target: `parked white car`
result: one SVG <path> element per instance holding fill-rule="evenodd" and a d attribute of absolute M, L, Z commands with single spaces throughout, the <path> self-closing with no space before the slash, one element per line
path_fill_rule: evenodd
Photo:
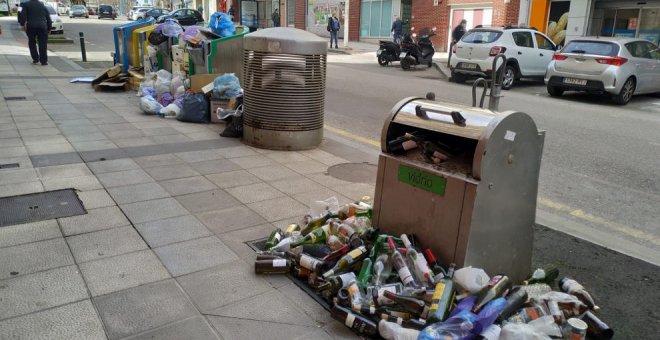
<path fill-rule="evenodd" d="M 612 95 L 614 102 L 620 105 L 625 105 L 630 101 L 633 95 L 660 92 L 660 51 L 656 45 L 646 40 L 630 38 L 583 37 L 568 42 L 565 47 L 555 54 L 547 69 L 545 80 L 548 93 L 552 96 L 560 96 L 566 91 L 580 91 L 594 93 L 606 93 Z"/>
<path fill-rule="evenodd" d="M 146 13 L 152 9 L 154 8 L 152 7 L 134 7 L 129 11 L 128 16 L 127 16 L 129 20 L 137 20 L 141 18 L 144 18 Z"/>
<path fill-rule="evenodd" d="M 64 30 L 63 29 L 63 25 L 62 21 L 60 17 L 54 8 L 50 6 L 45 6 L 49 13 L 51 18 L 52 24 L 51 33 L 56 34 L 63 34 Z"/>
<path fill-rule="evenodd" d="M 468 31 L 453 48 L 453 54 L 450 61 L 450 67 L 453 81 L 464 82 L 468 76 L 490 77 L 492 73 L 492 67 L 495 56 L 501 53 L 507 57 L 507 63 L 504 70 L 503 89 L 510 89 L 518 79 L 532 77 L 541 79 L 556 49 L 556 45 L 545 35 L 532 28 L 504 27 L 478 27 Z"/>

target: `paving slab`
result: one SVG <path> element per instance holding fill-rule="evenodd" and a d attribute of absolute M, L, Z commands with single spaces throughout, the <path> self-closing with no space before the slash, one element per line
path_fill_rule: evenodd
<path fill-rule="evenodd" d="M 24 244 L 11 247 L 0 248 L 0 279 L 4 279 L 19 275 L 24 275 L 50 269 L 74 264 L 73 258 L 66 243 L 62 238 L 56 238 L 54 239 Z"/>
<path fill-rule="evenodd" d="M 82 301 L 73 303 L 47 310 L 26 315 L 2 321 L 0 321 L 0 333 L 5 339 L 28 340 L 40 339 L 57 340 L 102 340 L 106 339 L 102 324 L 90 300 L 84 300 Z"/>
<path fill-rule="evenodd" d="M 252 203 L 261 201 L 285 196 L 286 195 L 272 186 L 266 183 L 257 183 L 244 186 L 234 187 L 226 189 L 227 192 L 238 199 L 241 203 Z"/>
<path fill-rule="evenodd" d="M 266 223 L 266 220 L 254 211 L 244 206 L 238 206 L 229 208 L 201 213 L 196 214 L 202 223 L 213 232 L 217 234 L 221 234 L 230 231 Z"/>
<path fill-rule="evenodd" d="M 312 161 L 312 159 L 299 152 L 295 151 L 285 151 L 269 150 L 264 156 L 278 163 L 284 164 L 289 163 L 297 162 Z"/>
<path fill-rule="evenodd" d="M 0 185 L 0 197 L 8 197 L 18 195 L 22 195 L 31 193 L 42 192 L 44 191 L 44 187 L 40 181 L 33 181 L 35 182 L 30 182 L 11 184 Z"/>
<path fill-rule="evenodd" d="M 84 233 L 113 228 L 129 225 L 130 223 L 118 207 L 106 207 L 104 208 L 94 209 L 88 210 L 88 214 L 84 215 L 68 217 L 59 219 L 62 230 L 65 236 L 69 236 Z"/>
<path fill-rule="evenodd" d="M 342 323 L 338 321 L 334 320 L 322 328 L 323 330 L 330 335 L 332 339 L 339 340 L 356 340 L 360 338 L 347 327 Z"/>
<path fill-rule="evenodd" d="M 305 326 L 277 323 L 269 323 L 265 327 L 263 321 L 248 320 L 214 316 L 207 316 L 208 320 L 218 331 L 223 338 L 228 339 L 252 339 L 289 340 L 299 336 L 314 332 L 317 327 L 309 326 Z"/>
<path fill-rule="evenodd" d="M 29 158 L 35 167 L 43 167 L 67 164 L 81 163 L 83 162 L 80 156 L 75 152 L 69 152 L 71 153 L 66 153 L 43 155 L 31 155 Z"/>
<path fill-rule="evenodd" d="M 81 263 L 145 249 L 149 248 L 132 226 L 121 227 L 105 230 L 67 237 L 67 241 L 77 263 Z"/>
<path fill-rule="evenodd" d="M 107 188 L 131 185 L 150 182 L 154 182 L 154 179 L 149 176 L 144 170 L 140 169 L 133 170 L 129 170 L 114 172 L 109 173 L 97 174 L 99 181 Z"/>
<path fill-rule="evenodd" d="M 130 170 L 140 169 L 140 165 L 139 165 L 133 160 L 129 158 L 125 158 L 121 159 L 117 159 L 104 161 L 100 161 L 87 163 L 88 167 L 96 174 L 100 174 L 104 173 L 121 171 Z"/>
<path fill-rule="evenodd" d="M 161 167 L 145 168 L 144 170 L 153 178 L 158 181 L 172 179 L 190 177 L 201 175 L 187 164 L 173 164 L 165 167 Z"/>
<path fill-rule="evenodd" d="M 241 157 L 259 155 L 252 148 L 242 145 L 238 145 L 240 146 L 235 146 L 218 149 L 219 154 L 226 158 L 234 158 Z"/>
<path fill-rule="evenodd" d="M 176 243 L 153 249 L 154 251 L 173 276 L 180 276 L 208 268 L 225 263 L 231 262 L 239 258 L 215 236 L 202 238 Z"/>
<path fill-rule="evenodd" d="M 248 207 L 259 214 L 266 220 L 270 222 L 281 220 L 287 218 L 291 218 L 298 219 L 309 211 L 307 206 L 289 197 L 283 197 L 274 199 L 247 204 Z"/>
<path fill-rule="evenodd" d="M 340 192 L 345 196 L 349 198 L 354 200 L 358 200 L 365 195 L 370 197 L 374 197 L 375 191 L 375 185 L 371 184 L 363 183 L 353 183 L 346 186 L 340 186 L 334 189 L 339 192 Z"/>
<path fill-rule="evenodd" d="M 178 196 L 174 198 L 191 213 L 198 213 L 206 211 L 217 210 L 223 209 L 240 205 L 241 203 L 222 189 L 208 191 Z"/>
<path fill-rule="evenodd" d="M 180 340 L 184 339 L 205 340 L 221 340 L 203 316 L 197 316 L 184 320 L 180 321 L 134 336 L 124 339 L 127 340 L 151 340 L 155 339 L 162 340 Z"/>
<path fill-rule="evenodd" d="M 210 269 L 178 277 L 177 281 L 203 314 L 212 310 L 252 296 L 258 295 L 272 289 L 268 283 L 261 277 L 254 274 L 253 267 L 240 260 L 236 260 Z"/>
<path fill-rule="evenodd" d="M 80 151 L 79 153 L 82 159 L 87 163 L 110 160 L 119 159 L 130 157 L 124 149 L 118 148 L 116 149 L 97 150 L 85 151 Z"/>
<path fill-rule="evenodd" d="M 170 274 L 150 249 L 134 252 L 84 263 L 80 265 L 81 272 L 87 283 L 92 296 L 98 296 L 170 278 Z"/>
<path fill-rule="evenodd" d="M 106 140 L 107 136 L 103 133 L 99 131 L 99 132 L 76 133 L 65 133 L 66 136 L 69 141 L 73 143 L 74 142 L 92 141 L 101 140 Z"/>
<path fill-rule="evenodd" d="M 30 155 L 37 155 L 50 154 L 65 153 L 74 152 L 76 151 L 71 144 L 67 143 L 48 144 L 30 145 L 26 146 L 27 150 Z"/>
<path fill-rule="evenodd" d="M 206 175 L 206 179 L 207 178 L 220 188 L 224 189 L 233 187 L 238 186 L 252 184 L 257 183 L 262 181 L 259 178 L 250 173 L 245 170 L 237 170 L 235 171 L 230 171 Z"/>
<path fill-rule="evenodd" d="M 95 141 L 89 141 L 71 142 L 72 146 L 74 147 L 76 151 L 81 152 L 91 151 L 104 150 L 115 149 L 119 147 L 116 144 L 109 140 L 97 140 Z"/>
<path fill-rule="evenodd" d="M 96 190 L 79 192 L 78 195 L 84 206 L 87 210 L 99 208 L 104 207 L 108 207 L 116 205 L 114 200 L 110 196 L 105 189 Z"/>
<path fill-rule="evenodd" d="M 241 168 L 246 169 L 256 168 L 266 166 L 276 165 L 277 163 L 271 159 L 262 155 L 253 155 L 255 156 L 238 157 L 230 159 L 232 162 L 238 164 Z"/>
<path fill-rule="evenodd" d="M 134 161 L 144 168 L 162 166 L 180 163 L 184 161 L 172 154 L 164 154 L 162 155 L 146 156 L 142 157 L 134 158 Z"/>
<path fill-rule="evenodd" d="M 0 185 L 13 184 L 36 181 L 38 180 L 38 176 L 35 170 L 31 168 L 25 169 L 4 169 L 0 170 Z"/>
<path fill-rule="evenodd" d="M 210 311 L 208 314 L 216 316 L 221 316 L 252 320 L 264 321 L 270 323 L 276 323 L 305 326 L 316 326 L 315 321 L 306 315 L 305 312 L 297 307 L 278 290 L 271 290 L 261 294 L 235 302 Z"/>
<path fill-rule="evenodd" d="M 309 206 L 312 202 L 317 201 L 322 201 L 327 199 L 331 197 L 336 197 L 338 201 L 340 206 L 344 204 L 352 203 L 364 196 L 364 193 L 355 199 L 351 199 L 343 195 L 336 191 L 332 190 L 328 188 L 322 187 L 322 189 L 319 189 L 296 194 L 291 197 L 307 206 Z"/>
<path fill-rule="evenodd" d="M 89 176 L 85 176 L 66 178 L 58 178 L 41 180 L 45 189 L 49 191 L 62 189 L 73 188 L 77 190 L 84 191 L 89 191 L 93 190 L 102 189 L 103 187 L 99 181 L 97 180 L 96 176 L 91 175 Z"/>
<path fill-rule="evenodd" d="M 261 239 L 270 234 L 274 230 L 274 226 L 270 224 L 264 224 L 236 230 L 217 235 L 221 241 L 228 247 L 240 258 L 245 260 L 246 262 L 251 263 L 256 259 L 256 254 L 254 250 L 246 244 L 246 242 Z"/>
<path fill-rule="evenodd" d="M 52 166 L 42 167 L 37 168 L 37 171 L 41 179 L 66 178 L 84 176 L 92 175 L 92 173 L 86 165 L 82 163 L 77 164 L 72 164 Z"/>
<path fill-rule="evenodd" d="M 149 330 L 196 315 L 197 312 L 186 296 L 173 280 L 165 280 L 141 286 L 94 298 L 93 301 L 103 321 L 109 339 L 118 339 Z"/>
<path fill-rule="evenodd" d="M 286 163 L 284 165 L 288 168 L 300 174 L 305 174 L 322 173 L 327 172 L 328 166 L 320 162 L 311 159 L 306 161 Z"/>
<path fill-rule="evenodd" d="M 328 174 L 324 173 L 315 173 L 313 174 L 304 175 L 308 178 L 326 187 L 333 189 L 339 187 L 346 186 L 352 184 L 351 182 L 341 180 L 334 177 Z"/>
<path fill-rule="evenodd" d="M 301 175 L 282 165 L 276 165 L 250 169 L 247 171 L 264 181 L 275 181 L 290 178 L 297 177 Z"/>
<path fill-rule="evenodd" d="M 164 219 L 171 217 L 186 215 L 188 214 L 187 210 L 180 205 L 174 198 L 164 198 L 162 199 L 157 199 L 148 201 L 125 204 L 120 206 L 128 218 L 135 224 Z"/>
<path fill-rule="evenodd" d="M 57 220 L 44 220 L 46 221 L 41 221 L 17 225 L 7 226 L 0 228 L 0 248 L 40 241 L 55 238 L 62 237 Z"/>
<path fill-rule="evenodd" d="M 298 178 L 294 178 L 271 182 L 269 184 L 288 195 L 291 195 L 308 192 L 326 188 L 320 184 L 305 177 L 300 177 Z"/>
<path fill-rule="evenodd" d="M 210 231 L 191 214 L 182 216 L 149 222 L 136 225 L 136 228 L 151 248 L 154 248 L 169 244 L 212 235 Z"/>
<path fill-rule="evenodd" d="M 82 278 L 75 265 L 74 266 L 62 267 L 10 279 L 0 280 L 0 302 L 0 320 L 30 313 L 85 299 L 88 299 L 88 293 Z"/>
<path fill-rule="evenodd" d="M 61 135 L 55 135 L 51 136 L 38 136 L 24 137 L 22 142 L 26 145 L 50 144 L 55 143 L 66 143 L 67 141 L 65 137 Z"/>
<path fill-rule="evenodd" d="M 203 176 L 197 176 L 193 177 L 182 178 L 164 181 L 158 181 L 164 189 L 174 196 L 206 191 L 217 189 L 215 185 Z"/>
<path fill-rule="evenodd" d="M 334 320 L 328 311 L 327 312 L 324 308 L 293 282 L 289 282 L 289 283 L 276 289 L 283 294 L 282 295 L 298 308 L 304 311 L 306 316 L 307 315 L 317 323 L 321 325 L 325 325 L 330 323 Z"/>
<path fill-rule="evenodd" d="M 157 183 L 153 182 L 151 183 L 146 183 L 127 186 L 116 187 L 107 189 L 112 198 L 119 204 L 133 203 L 136 202 L 170 197 L 169 193 Z"/>

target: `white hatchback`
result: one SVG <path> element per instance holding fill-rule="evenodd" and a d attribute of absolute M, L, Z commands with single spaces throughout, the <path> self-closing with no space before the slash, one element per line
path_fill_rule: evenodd
<path fill-rule="evenodd" d="M 510 89 L 519 78 L 542 78 L 554 52 L 557 48 L 550 38 L 532 28 L 510 27 L 478 27 L 467 32 L 453 48 L 450 64 L 452 79 L 457 82 L 464 82 L 468 76 L 490 77 L 492 73 L 493 59 L 499 54 L 505 54 L 507 61 L 504 72 L 503 89 Z"/>
<path fill-rule="evenodd" d="M 49 13 L 51 18 L 52 24 L 51 33 L 58 34 L 62 34 L 64 30 L 63 29 L 63 24 L 61 19 L 53 7 L 49 6 L 45 6 Z"/>

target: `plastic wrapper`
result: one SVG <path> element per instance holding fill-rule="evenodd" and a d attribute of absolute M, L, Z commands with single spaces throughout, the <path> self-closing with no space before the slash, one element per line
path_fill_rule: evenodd
<path fill-rule="evenodd" d="M 235 32 L 235 26 L 231 19 L 231 18 L 228 14 L 220 12 L 216 12 L 211 15 L 209 22 L 209 28 L 215 33 L 223 37 L 232 36 Z"/>
<path fill-rule="evenodd" d="M 562 292 L 556 291 L 552 291 L 547 293 L 546 293 L 539 296 L 534 299 L 541 300 L 553 300 L 560 303 L 583 304 L 576 296 Z"/>
<path fill-rule="evenodd" d="M 162 70 L 157 71 L 155 75 L 156 75 L 156 79 L 161 79 L 170 81 L 172 78 L 172 73 L 164 69 L 160 69 Z"/>
<path fill-rule="evenodd" d="M 166 19 L 164 23 L 162 25 L 162 34 L 168 37 L 177 37 L 181 34 L 183 33 L 183 29 L 175 20 L 171 19 Z"/>
<path fill-rule="evenodd" d="M 240 81 L 234 73 L 226 73 L 216 78 L 213 83 L 213 91 L 212 96 L 215 98 L 227 99 L 228 98 L 238 97 L 241 93 Z"/>
<path fill-rule="evenodd" d="M 379 333 L 385 340 L 417 340 L 420 332 L 414 329 L 404 328 L 400 325 L 396 323 L 383 320 L 380 320 L 378 326 Z"/>
<path fill-rule="evenodd" d="M 468 296 L 463 299 L 461 299 L 451 311 L 449 317 L 451 317 L 463 311 L 470 311 L 473 307 L 477 299 L 477 296 Z"/>
<path fill-rule="evenodd" d="M 203 28 L 199 26 L 188 26 L 183 34 L 182 39 L 185 41 L 190 42 L 195 44 L 199 42 L 201 39 L 202 41 L 204 37 L 200 32 Z"/>
<path fill-rule="evenodd" d="M 498 316 L 502 311 L 506 305 L 506 299 L 501 297 L 493 300 L 486 305 L 477 315 L 475 330 L 477 334 L 480 333 L 494 323 Z"/>
<path fill-rule="evenodd" d="M 158 97 L 157 101 L 163 106 L 167 106 L 173 102 L 174 100 L 174 98 L 170 92 L 165 92 Z"/>
<path fill-rule="evenodd" d="M 173 103 L 162 108 L 159 112 L 161 116 L 166 117 L 176 117 L 179 113 L 181 109 L 180 107 Z"/>
<path fill-rule="evenodd" d="M 157 102 L 153 97 L 149 95 L 146 95 L 140 98 L 140 108 L 147 114 L 159 114 L 161 109 L 162 109 L 162 105 Z"/>
<path fill-rule="evenodd" d="M 142 90 L 145 96 L 147 95 L 153 97 L 153 98 L 157 97 L 155 88 L 151 87 L 144 87 Z"/>
<path fill-rule="evenodd" d="M 433 323 L 422 330 L 419 335 L 418 340 L 466 340 L 471 339 L 474 337 L 472 333 L 473 332 L 476 319 L 476 315 L 468 311 L 463 311 L 442 322 Z"/>
<path fill-rule="evenodd" d="M 558 337 L 562 336 L 560 328 L 555 322 L 553 316 L 544 316 L 525 324 L 513 323 L 509 323 L 503 326 L 500 335 L 500 340 L 541 340 L 552 339 L 551 336 Z"/>
<path fill-rule="evenodd" d="M 453 281 L 458 285 L 465 291 L 471 292 L 471 294 L 479 292 L 482 288 L 486 286 L 490 278 L 483 269 L 475 268 L 471 267 L 466 267 L 456 270 L 454 274 Z"/>
<path fill-rule="evenodd" d="M 209 109 L 207 101 L 204 95 L 200 93 L 186 93 L 183 97 L 181 111 L 176 115 L 176 119 L 180 121 L 198 123 L 208 123 L 209 119 Z"/>
<path fill-rule="evenodd" d="M 183 86 L 183 83 L 186 78 L 185 74 L 183 72 L 177 71 L 172 74 L 172 75 L 170 87 L 170 92 L 175 93 L 179 87 Z"/>
<path fill-rule="evenodd" d="M 310 214 L 313 218 L 317 218 L 325 216 L 329 212 L 333 214 L 337 213 L 339 209 L 338 199 L 333 196 L 323 201 L 315 201 L 311 202 L 310 207 Z"/>

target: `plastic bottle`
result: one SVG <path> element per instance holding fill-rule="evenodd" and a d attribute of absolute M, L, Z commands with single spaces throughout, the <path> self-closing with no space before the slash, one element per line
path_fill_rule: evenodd
<path fill-rule="evenodd" d="M 380 336 L 387 340 L 417 340 L 420 332 L 419 330 L 413 329 L 405 328 L 398 324 L 384 320 L 380 320 L 378 327 L 379 332 Z"/>
<path fill-rule="evenodd" d="M 386 254 L 380 254 L 376 259 L 372 267 L 373 271 L 373 285 L 378 286 L 382 284 L 386 278 L 390 276 L 391 270 L 391 264 L 389 260 L 389 256 Z"/>

